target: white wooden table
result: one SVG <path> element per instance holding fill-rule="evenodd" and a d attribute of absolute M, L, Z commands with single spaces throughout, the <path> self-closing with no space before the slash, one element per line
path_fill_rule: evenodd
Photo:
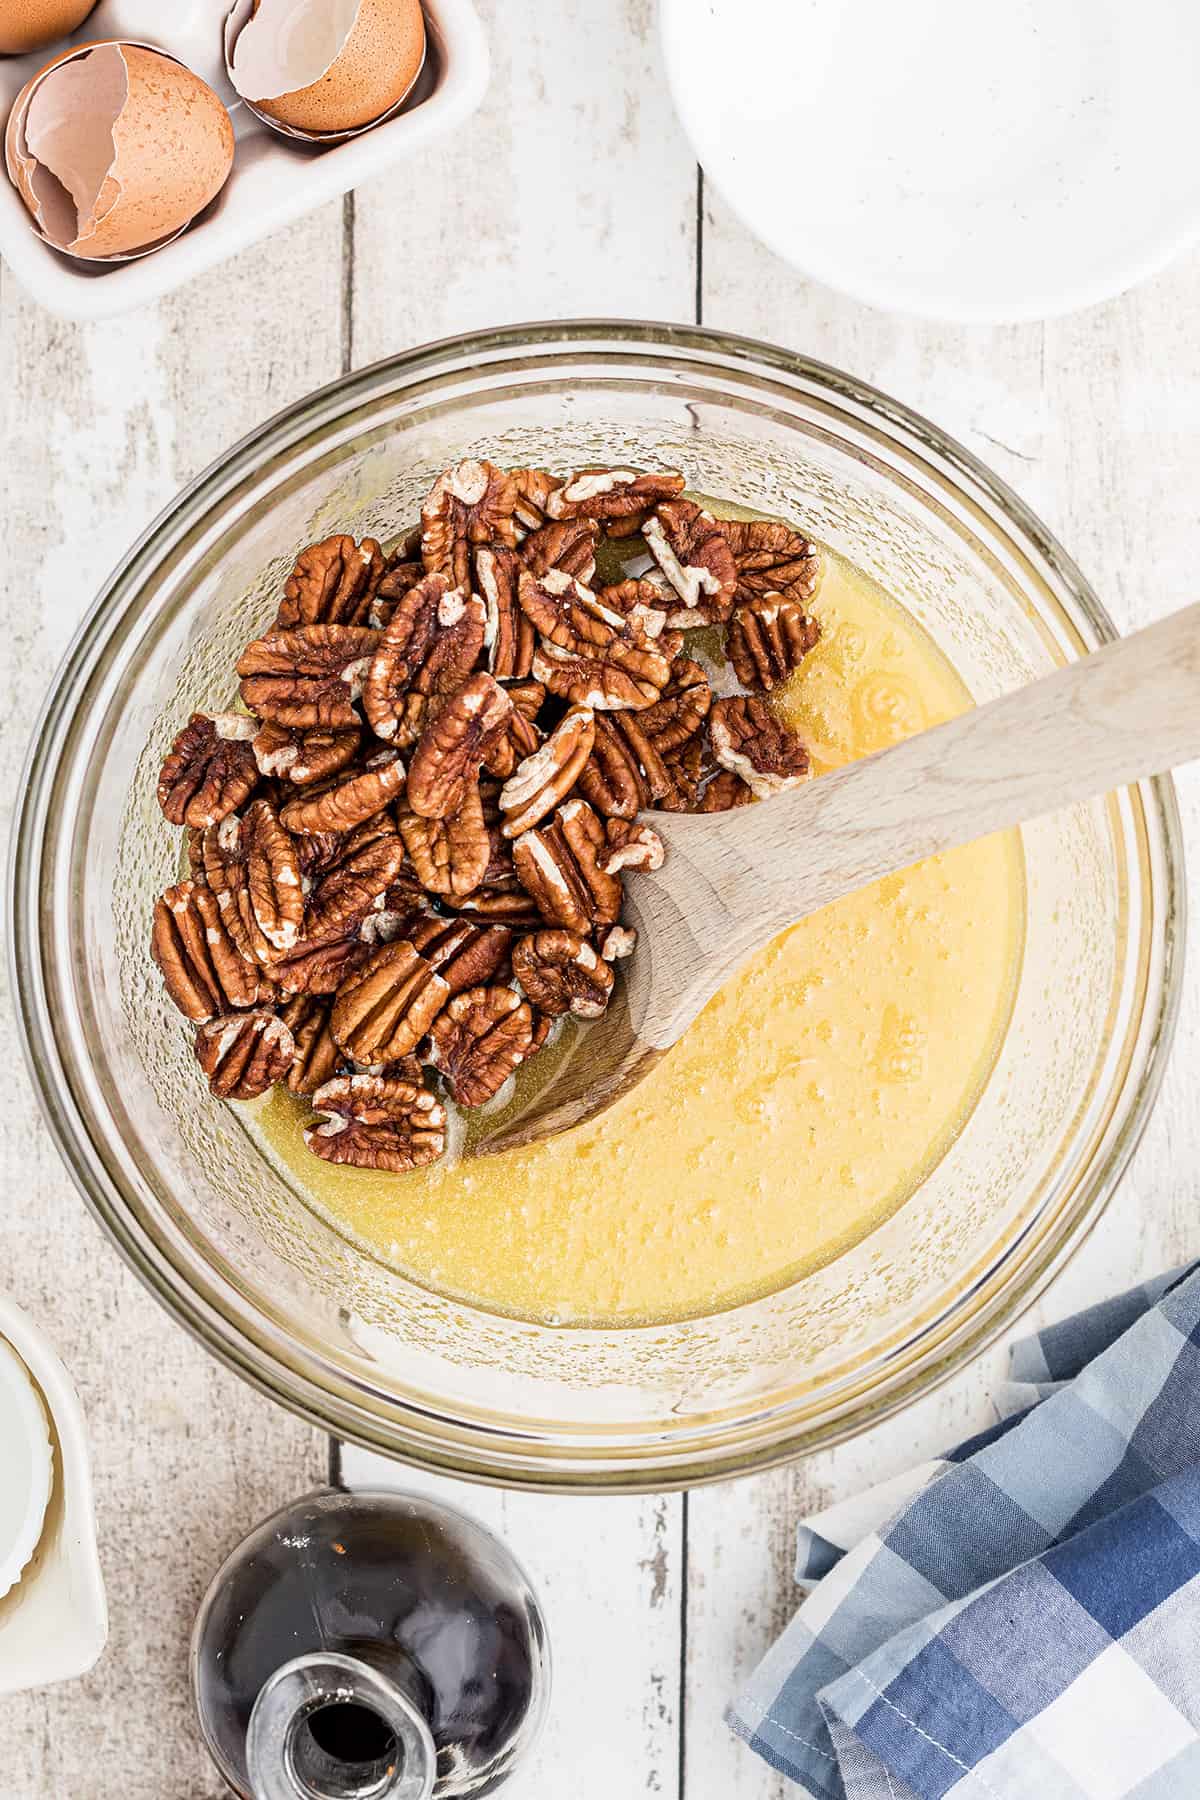
<path fill-rule="evenodd" d="M 93 591 L 130 540 L 177 488 L 250 426 L 319 383 L 410 344 L 493 322 L 593 314 L 697 320 L 772 339 L 850 369 L 931 415 L 1005 475 L 1072 549 L 1123 627 L 1197 598 L 1196 432 L 1200 425 L 1200 255 L 1127 298 L 1065 321 L 1016 329 L 949 329 L 879 316 L 801 280 L 751 240 L 701 180 L 664 96 L 650 0 L 483 0 L 496 57 L 492 91 L 472 127 L 413 166 L 322 211 L 151 311 L 81 330 L 49 318 L 0 272 L 0 413 L 4 810 L 11 810 L 28 733 L 54 666 Z M 223 1552 L 261 1513 L 327 1475 L 330 1446 L 218 1367 L 160 1311 L 118 1261 L 70 1187 L 32 1105 L 6 1004 L 0 1280 L 46 1324 L 73 1370 L 90 1416 L 113 1634 L 104 1661 L 86 1680 L 0 1704 L 0 1800 L 197 1800 L 221 1792 L 193 1728 L 186 1678 L 186 1637 L 201 1590 Z M 538 1757 L 513 1794 L 592 1800 L 771 1800 L 785 1790 L 721 1725 L 725 1697 L 792 1612 L 792 1528 L 799 1512 L 898 1468 L 982 1423 L 1000 1350 L 869 1437 L 780 1473 L 681 1497 L 560 1501 L 458 1489 L 455 1497 L 496 1523 L 531 1568 L 546 1600 L 558 1666 L 553 1716 Z M 1038 1311 L 1049 1318 L 1200 1250 L 1200 1118 L 1193 1078 L 1200 1033 L 1200 979 L 1190 984 L 1167 1086 L 1134 1164 L 1101 1225 Z M 346 1451 L 345 1477 L 406 1482 L 406 1472 Z M 1200 778 L 1180 781 L 1190 843 L 1200 842 Z M 821 146 L 797 142 L 797 180 L 819 180 Z"/>

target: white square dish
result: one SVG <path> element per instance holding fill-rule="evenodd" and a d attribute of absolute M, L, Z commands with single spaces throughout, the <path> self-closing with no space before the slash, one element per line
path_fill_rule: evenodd
<path fill-rule="evenodd" d="M 209 81 L 229 108 L 237 137 L 234 168 L 222 193 L 186 232 L 157 252 L 131 262 L 90 263 L 61 254 L 39 238 L 12 184 L 0 174 L 0 254 L 24 286 L 50 311 L 79 321 L 107 317 L 150 302 L 417 151 L 465 121 L 479 105 L 488 82 L 489 56 L 485 33 L 471 0 L 423 0 L 429 36 L 425 67 L 403 110 L 374 129 L 329 147 L 311 148 L 272 131 L 239 100 L 225 76 L 221 32 L 230 0 L 178 0 L 172 9 L 159 0 L 104 0 L 71 39 L 28 56 L 0 58 L 0 111 L 5 119 L 20 88 L 64 45 L 118 36 L 158 44 Z"/>

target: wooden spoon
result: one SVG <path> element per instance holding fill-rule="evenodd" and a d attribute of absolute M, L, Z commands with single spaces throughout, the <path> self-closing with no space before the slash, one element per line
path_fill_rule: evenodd
<path fill-rule="evenodd" d="M 609 1105 L 647 1073 L 739 966 L 787 926 L 874 881 L 944 851 L 1200 757 L 1200 608 L 1199 603 L 1040 680 L 887 749 L 757 805 L 712 815 L 647 814 L 667 849 L 661 870 L 629 877 L 625 918 L 638 932 L 637 947 L 605 1015 L 579 1034 L 575 1049 L 520 1111 L 501 1119 L 472 1146 L 477 1154 L 509 1149 L 578 1124 Z"/>

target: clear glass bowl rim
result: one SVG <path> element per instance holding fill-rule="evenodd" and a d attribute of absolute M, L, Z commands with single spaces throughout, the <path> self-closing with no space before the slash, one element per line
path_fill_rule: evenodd
<path fill-rule="evenodd" d="M 442 1435 L 423 1438 L 420 1409 L 411 1407 L 403 1434 L 359 1405 L 341 1373 L 310 1368 L 265 1347 L 241 1295 L 208 1270 L 183 1271 L 146 1229 L 140 1210 L 111 1181 L 92 1147 L 64 1073 L 46 997 L 42 868 L 46 801 L 59 774 L 61 739 L 55 728 L 60 695 L 86 686 L 103 664 L 104 649 L 138 590 L 140 576 L 247 475 L 284 456 L 313 433 L 383 396 L 465 367 L 518 371 L 527 357 L 568 353 L 682 356 L 692 374 L 780 380 L 847 405 L 892 444 L 908 444 L 929 455 L 969 501 L 992 508 L 1020 546 L 1046 570 L 1088 634 L 1103 643 L 1119 634 L 1095 592 L 1067 552 L 1022 500 L 969 450 L 917 412 L 848 373 L 780 346 L 706 327 L 635 320 L 581 319 L 518 324 L 437 340 L 337 378 L 274 415 L 219 456 L 162 510 L 114 569 L 79 628 L 58 670 L 32 736 L 21 783 L 8 880 L 9 963 L 22 1046 L 47 1127 L 82 1197 L 128 1264 L 177 1321 L 252 1385 L 321 1429 L 408 1462 L 472 1480 L 551 1491 L 661 1491 L 763 1470 L 852 1436 L 944 1381 L 1007 1329 L 1055 1277 L 1099 1220 L 1140 1138 L 1161 1085 L 1180 1002 L 1187 917 L 1181 827 L 1173 782 L 1167 776 L 1137 784 L 1146 814 L 1158 838 L 1159 856 L 1140 859 L 1151 891 L 1162 973 L 1143 1010 L 1151 1018 L 1140 1060 L 1129 1067 L 1122 1084 L 1119 1128 L 1080 1184 L 1067 1217 L 1010 1284 L 927 1360 L 916 1359 L 902 1383 L 823 1423 L 782 1426 L 770 1440 L 681 1462 L 582 1465 L 572 1457 L 490 1460 L 486 1444 L 468 1443 L 448 1417 Z"/>

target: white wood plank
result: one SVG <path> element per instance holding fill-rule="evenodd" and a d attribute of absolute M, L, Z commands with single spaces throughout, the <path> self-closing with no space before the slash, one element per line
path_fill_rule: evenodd
<path fill-rule="evenodd" d="M 342 1479 L 352 1488 L 388 1487 L 441 1499 L 473 1515 L 493 1529 L 523 1563 L 544 1606 L 554 1666 L 550 1715 L 543 1738 L 508 1792 L 517 1800 L 569 1793 L 573 1800 L 603 1800 L 643 1794 L 680 1800 L 678 1702 L 683 1588 L 679 1498 L 672 1496 L 633 1498 L 545 1497 L 476 1487 L 401 1467 L 348 1445 L 342 1452 Z"/>
<path fill-rule="evenodd" d="M 5 1287 L 45 1325 L 76 1379 L 88 1414 L 112 1635 L 98 1669 L 81 1681 L 0 1702 L 0 1795 L 9 1800 L 85 1794 L 89 1800 L 196 1800 L 224 1792 L 198 1740 L 187 1679 L 187 1638 L 199 1596 L 225 1553 L 263 1513 L 324 1477 L 327 1443 L 227 1373 L 167 1317 L 124 1267 L 84 1210 L 35 1111 L 16 1040 L 8 993 L 0 1009 L 0 1041 L 14 1091 L 0 1114 L 0 1249 Z M 268 412 L 341 368 L 342 209 L 334 207 L 155 308 L 109 323 L 79 329 L 53 320 L 27 300 L 7 274 L 0 278 L 0 416 L 5 447 L 0 537 L 6 548 L 0 594 L 0 666 L 7 703 L 0 721 L 0 795 L 6 831 L 27 737 L 55 664 L 100 581 L 127 545 L 184 480 Z"/>
<path fill-rule="evenodd" d="M 651 0 L 545 0 L 515 9 L 507 0 L 481 0 L 493 54 L 492 83 L 480 113 L 456 139 L 441 142 L 418 161 L 359 190 L 355 197 L 354 359 L 356 366 L 447 333 L 514 321 L 597 315 L 692 318 L 695 280 L 696 170 L 666 95 Z"/>
<path fill-rule="evenodd" d="M 1120 624 L 1128 628 L 1195 598 L 1194 446 L 1200 407 L 1188 337 L 1200 295 L 1200 259 L 1191 258 L 1137 293 L 1072 319 L 1014 329 L 955 328 L 889 318 L 807 283 L 752 240 L 710 191 L 703 248 L 703 320 L 755 333 L 844 367 L 914 405 L 960 437 L 1038 509 L 1087 571 Z M 690 1496 L 688 1516 L 687 1662 L 685 1700 L 689 1800 L 778 1800 L 793 1791 L 731 1737 L 721 1723 L 722 1707 L 794 1610 L 794 1524 L 806 1512 L 898 1471 L 989 1421 L 987 1394 L 1004 1369 L 1004 1347 L 998 1346 L 933 1395 L 861 1438 L 788 1470 Z M 1053 1319 L 1200 1252 L 1200 1209 L 1197 1205 L 1200 1117 L 1190 1096 L 1200 1044 L 1200 992 L 1193 981 L 1186 992 L 1176 1048 L 1161 1100 L 1136 1159 L 1108 1212 L 1070 1267 L 1016 1331 Z M 1186 770 L 1178 782 L 1189 843 L 1200 837 L 1200 770 Z"/>
<path fill-rule="evenodd" d="M 514 10 L 499 0 L 482 4 L 494 57 L 492 85 L 480 114 L 458 140 L 437 145 L 419 162 L 360 189 L 354 199 L 353 356 L 355 366 L 446 333 L 509 321 L 595 314 L 692 317 L 695 288 L 696 170 L 658 78 L 653 9 L 645 0 L 620 0 L 600 8 L 584 0 Z M 552 1715 L 541 1748 L 515 1793 L 607 1800 L 618 1794 L 677 1796 L 682 1575 L 681 1500 L 676 1496 L 643 1500 L 586 1500 L 498 1494 L 398 1471 L 347 1447 L 344 1473 L 351 1482 L 384 1479 L 437 1491 L 491 1523 L 529 1566 L 546 1603 L 556 1668 Z"/>

